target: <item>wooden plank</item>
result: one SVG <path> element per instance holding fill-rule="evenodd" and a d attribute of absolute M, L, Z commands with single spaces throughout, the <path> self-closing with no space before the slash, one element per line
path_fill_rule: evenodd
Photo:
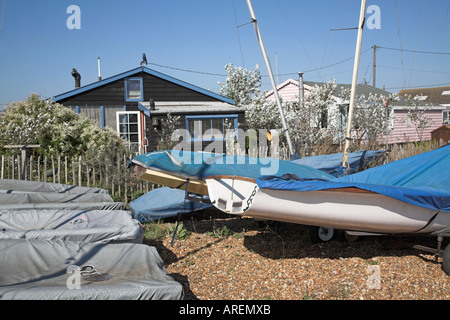
<path fill-rule="evenodd" d="M 4 148 L 32 148 L 38 148 L 42 146 L 43 145 L 34 145 L 28 144 L 30 145 L 5 145 Z"/>
<path fill-rule="evenodd" d="M 137 166 L 136 169 L 136 177 L 143 180 L 149 181 L 153 183 L 162 185 L 174 188 L 185 188 L 185 184 L 187 179 L 182 177 L 154 170 L 144 168 Z M 204 195 L 208 195 L 208 190 L 206 184 L 204 180 L 189 179 L 188 191 L 191 192 Z"/>

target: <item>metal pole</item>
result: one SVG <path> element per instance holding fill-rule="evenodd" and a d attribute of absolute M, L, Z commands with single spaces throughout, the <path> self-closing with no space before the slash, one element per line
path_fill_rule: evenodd
<path fill-rule="evenodd" d="M 266 52 L 257 22 L 255 14 L 250 0 L 247 0 L 247 2 L 249 9 L 252 21 L 254 23 L 256 35 L 263 55 L 266 66 L 268 70 L 269 76 L 272 86 L 279 111 L 282 120 L 283 128 L 286 134 L 286 137 L 290 153 L 292 155 L 294 154 L 292 144 L 289 133 L 284 114 L 281 104 L 279 96 L 275 83 L 273 75 L 269 61 Z"/>
<path fill-rule="evenodd" d="M 299 104 L 300 108 L 302 108 L 304 103 L 304 91 L 303 76 L 303 72 L 299 72 Z"/>
<path fill-rule="evenodd" d="M 373 86 L 375 89 L 376 85 L 376 53 L 377 47 L 375 44 L 373 47 Z"/>
<path fill-rule="evenodd" d="M 353 74 L 351 91 L 349 111 L 347 121 L 345 141 L 345 144 L 342 161 L 342 166 L 346 168 L 348 167 L 348 156 L 351 138 L 351 128 L 353 113 L 355 99 L 357 80 L 361 49 L 361 46 L 363 31 L 365 16 L 366 0 L 362 0 L 358 30 L 357 43 L 355 53 L 355 57 Z"/>
<path fill-rule="evenodd" d="M 98 57 L 98 79 L 101 80 L 102 80 L 100 69 L 100 57 Z"/>

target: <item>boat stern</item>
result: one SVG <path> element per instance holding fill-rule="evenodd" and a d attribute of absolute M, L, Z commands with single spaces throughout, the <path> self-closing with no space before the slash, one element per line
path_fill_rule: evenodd
<path fill-rule="evenodd" d="M 206 179 L 206 183 L 210 200 L 213 205 L 220 210 L 227 213 L 240 215 L 243 214 L 251 208 L 255 196 L 259 189 L 257 185 L 253 179 L 241 177 L 221 176 L 211 177 Z"/>

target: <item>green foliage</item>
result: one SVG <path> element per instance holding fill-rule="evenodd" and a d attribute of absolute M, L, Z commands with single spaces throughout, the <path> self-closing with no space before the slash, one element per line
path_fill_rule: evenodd
<path fill-rule="evenodd" d="M 226 238 L 232 236 L 233 236 L 238 239 L 243 238 L 243 235 L 239 233 L 236 233 L 234 232 L 225 225 L 224 224 L 221 228 L 214 226 L 213 229 L 213 231 L 206 233 L 209 235 L 216 238 Z"/>
<path fill-rule="evenodd" d="M 160 135 L 159 141 L 157 147 L 158 150 L 166 150 L 173 149 L 178 142 L 177 140 L 172 140 L 172 136 L 176 131 L 180 124 L 181 116 L 173 116 L 168 112 L 166 120 L 162 122 L 161 126 L 161 130 L 159 131 L 155 129 L 155 132 L 159 133 Z"/>
<path fill-rule="evenodd" d="M 98 155 L 104 153 L 113 153 L 125 150 L 123 141 L 114 130 L 107 128 L 103 129 L 97 125 L 94 121 L 82 115 L 76 113 L 72 110 L 60 104 L 54 103 L 47 100 L 41 100 L 37 94 L 31 94 L 28 98 L 23 101 L 13 103 L 6 107 L 5 111 L 0 114 L 0 147 L 2 150 L 5 145 L 42 144 L 41 153 L 46 154 L 63 154 L 69 156 L 80 155 L 89 152 Z"/>
<path fill-rule="evenodd" d="M 175 238 L 179 240 L 186 240 L 192 233 L 188 230 L 186 228 L 182 222 L 176 227 L 177 223 L 163 223 L 159 220 L 157 221 L 153 221 L 143 224 L 144 230 L 144 237 L 147 241 L 150 240 L 159 241 L 167 237 L 172 237 L 176 228 Z"/>
<path fill-rule="evenodd" d="M 148 240 L 160 240 L 164 238 L 168 235 L 167 228 L 158 220 L 159 221 L 146 223 L 143 225 L 144 229 L 144 238 Z"/>
<path fill-rule="evenodd" d="M 180 240 L 184 240 L 188 238 L 189 237 L 191 233 L 186 229 L 183 223 L 180 223 L 177 229 L 176 223 L 172 224 L 168 224 L 167 229 L 169 235 L 173 235 L 176 230 L 175 238 Z"/>

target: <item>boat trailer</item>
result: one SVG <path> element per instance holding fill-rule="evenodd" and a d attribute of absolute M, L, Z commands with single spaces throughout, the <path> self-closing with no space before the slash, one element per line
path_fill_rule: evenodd
<path fill-rule="evenodd" d="M 414 245 L 412 248 L 432 253 L 436 256 L 436 258 L 442 257 L 443 261 L 442 260 L 442 265 L 444 272 L 448 275 L 450 275 L 450 244 L 447 245 L 445 249 L 442 249 L 442 243 L 445 237 L 450 237 L 450 228 L 446 228 L 444 229 L 430 234 L 437 237 L 437 247 L 435 248 L 419 245 Z"/>

